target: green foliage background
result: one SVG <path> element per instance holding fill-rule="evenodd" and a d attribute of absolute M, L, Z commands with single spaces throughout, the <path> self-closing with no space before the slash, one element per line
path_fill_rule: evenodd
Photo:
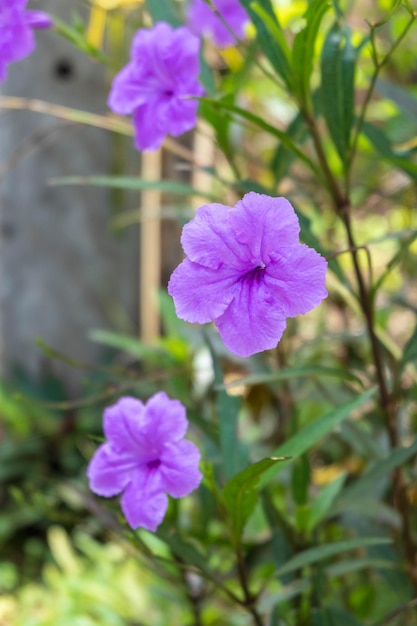
<path fill-rule="evenodd" d="M 416 8 L 410 1 L 349 2 L 320 0 L 273 4 L 268 0 L 241 0 L 253 20 L 248 39 L 223 53 L 206 54 L 202 74 L 208 94 L 200 102 L 201 115 L 211 127 L 222 156 L 211 171 L 213 189 L 201 191 L 177 181 L 154 182 L 105 174 L 91 179 L 66 178 L 56 183 L 98 185 L 118 189 L 158 188 L 172 194 L 180 221 L 190 216 L 193 195 L 233 203 L 249 189 L 288 197 L 299 213 L 302 240 L 329 258 L 328 300 L 315 311 L 289 323 L 284 339 L 274 351 L 243 361 L 228 355 L 213 328 L 192 328 L 178 320 L 166 292 L 159 297 L 164 334 L 152 347 L 123 334 L 93 330 L 91 338 L 108 346 L 108 362 L 93 371 L 86 369 L 85 398 L 69 404 L 55 381 L 46 381 L 43 390 L 21 377 L 1 390 L 2 441 L 0 445 L 1 519 L 0 622 L 12 626 L 155 624 L 310 626 L 417 625 L 416 357 L 417 353 L 416 246 L 417 109 L 415 48 Z M 155 536 L 126 528 L 116 501 L 99 501 L 86 490 L 85 467 L 101 437 L 100 415 L 102 408 L 127 392 L 145 399 L 160 389 L 185 403 L 192 427 L 191 436 L 203 453 L 204 482 L 199 491 L 183 501 L 172 501 L 165 521 Z M 180 24 L 181 2 L 150 0 L 136 12 L 121 8 L 110 14 L 107 45 L 124 58 L 121 23 L 140 25 L 145 15 Z M 76 23 L 59 27 L 82 50 L 106 61 L 102 51 L 91 47 L 84 28 Z M 66 359 L 41 342 L 40 347 L 52 358 Z"/>

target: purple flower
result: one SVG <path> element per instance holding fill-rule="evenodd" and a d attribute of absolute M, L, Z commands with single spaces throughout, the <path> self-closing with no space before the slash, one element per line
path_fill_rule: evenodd
<path fill-rule="evenodd" d="M 238 355 L 244 357 L 276 346 L 286 326 L 286 318 L 306 313 L 319 304 L 327 295 L 325 287 L 326 261 L 314 250 L 299 242 L 299 223 L 291 204 L 284 198 L 275 198 L 251 192 L 232 208 L 217 203 L 199 207 L 195 218 L 184 227 L 181 240 L 183 248 L 188 257 L 173 272 L 167 290 L 173 298 L 178 317 L 192 323 L 201 324 L 214 321 L 227 348 Z"/>
<path fill-rule="evenodd" d="M 35 41 L 33 29 L 38 28 L 48 28 L 52 26 L 52 19 L 45 13 L 37 11 L 26 11 L 25 8 L 28 0 L 0 0 L 0 82 L 6 81 L 7 75 L 7 68 L 8 64 L 18 61 L 30 55 L 35 47 Z"/>
<path fill-rule="evenodd" d="M 170 399 L 164 392 L 159 392 L 149 399 L 145 405 L 138 399 L 131 397 L 124 397 L 104 411 L 103 428 L 107 441 L 98 448 L 90 462 L 87 471 L 91 490 L 104 497 L 111 497 L 122 492 L 121 507 L 129 525 L 133 528 L 143 527 L 154 532 L 163 519 L 168 505 L 167 493 L 176 498 L 184 497 L 196 489 L 201 480 L 202 476 L 198 468 L 200 454 L 196 446 L 189 441 L 183 439 L 188 426 L 185 409 L 179 401 Z"/>
<path fill-rule="evenodd" d="M 159 22 L 151 29 L 143 29 L 138 31 L 133 40 L 130 63 L 117 74 L 113 82 L 108 101 L 109 107 L 115 112 L 122 115 L 133 114 L 133 121 L 135 129 L 135 146 L 140 150 L 155 150 L 160 146 L 167 134 L 178 136 L 196 126 L 198 102 L 191 98 L 203 95 L 204 91 L 198 79 L 200 69 L 199 58 L 200 41 L 186 26 L 174 29 L 167 23 Z"/>
<path fill-rule="evenodd" d="M 230 31 L 234 33 L 236 37 L 240 39 L 244 37 L 244 26 L 249 20 L 248 15 L 238 0 L 212 0 L 212 3 L 229 27 L 228 29 L 224 23 L 216 14 L 207 2 L 203 0 L 193 0 L 188 8 L 187 13 L 188 24 L 193 31 L 200 35 L 206 35 L 210 36 L 218 47 L 222 48 L 235 44 L 235 38 Z"/>

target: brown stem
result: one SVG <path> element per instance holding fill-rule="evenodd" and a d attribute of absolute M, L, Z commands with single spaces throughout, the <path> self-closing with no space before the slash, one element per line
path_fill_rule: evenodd
<path fill-rule="evenodd" d="M 314 116 L 309 111 L 304 109 L 303 114 L 311 135 L 319 162 L 325 176 L 336 214 L 340 217 L 345 227 L 353 262 L 354 269 L 359 290 L 359 302 L 364 316 L 371 347 L 372 354 L 379 391 L 379 402 L 385 421 L 391 449 L 397 448 L 399 444 L 395 399 L 389 391 L 385 378 L 381 353 L 374 326 L 374 300 L 366 285 L 359 261 L 358 250 L 352 230 L 350 219 L 349 183 L 349 175 L 346 179 L 346 188 L 344 194 L 340 188 L 338 182 L 329 166 Z M 404 476 L 401 468 L 397 467 L 392 473 L 393 503 L 401 518 L 401 527 L 409 573 L 414 587 L 417 592 L 417 556 L 409 519 L 409 509 Z M 379 63 L 373 77 L 372 83 L 362 110 L 354 141 L 355 149 L 358 135 L 364 120 L 367 107 L 372 95 L 379 69 L 387 62 L 394 47 Z M 401 37 L 403 38 L 416 17 L 414 14 Z M 355 152 L 354 148 L 351 154 L 350 169 Z"/>
<path fill-rule="evenodd" d="M 385 420 L 391 449 L 397 448 L 399 443 L 396 415 L 395 399 L 389 391 L 386 383 L 378 340 L 374 328 L 374 305 L 364 279 L 358 257 L 358 247 L 355 242 L 347 206 L 338 214 L 340 214 L 346 230 L 352 257 L 354 268 L 359 290 L 359 300 L 365 320 L 370 341 L 373 359 L 379 392 L 379 404 Z M 417 592 L 417 550 L 413 539 L 410 521 L 409 509 L 406 491 L 406 483 L 401 468 L 397 467 L 392 473 L 393 487 L 393 504 L 400 514 L 401 520 L 402 533 L 410 577 L 414 587 Z"/>

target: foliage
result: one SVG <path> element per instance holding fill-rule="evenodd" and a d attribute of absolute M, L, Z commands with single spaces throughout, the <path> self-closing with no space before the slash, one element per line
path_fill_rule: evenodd
<path fill-rule="evenodd" d="M 310 626 L 412 626 L 417 624 L 415 606 L 417 592 L 416 385 L 417 332 L 415 294 L 417 224 L 415 216 L 417 101 L 414 87 L 416 9 L 411 1 L 377 2 L 366 8 L 354 2 L 320 0 L 285 2 L 241 0 L 252 21 L 246 40 L 221 53 L 206 45 L 202 74 L 207 93 L 200 101 L 200 114 L 211 129 L 219 154 L 209 171 L 213 184 L 208 190 L 175 180 L 152 181 L 104 174 L 89 178 L 60 178 L 55 183 L 143 190 L 150 187 L 172 193 L 181 220 L 195 195 L 231 205 L 247 191 L 289 196 L 300 218 L 301 240 L 328 258 L 328 299 L 319 309 L 290 322 L 277 349 L 242 360 L 227 352 L 214 329 L 191 327 L 176 318 L 171 301 L 163 291 L 159 300 L 164 335 L 152 344 L 121 334 L 94 329 L 92 338 L 108 347 L 108 362 L 91 374 L 82 402 L 55 401 L 47 387 L 47 401 L 2 392 L 1 492 L 4 504 L 0 533 L 6 559 L 0 570 L 0 618 L 7 624 L 155 624 Z M 203 454 L 203 486 L 190 498 L 170 503 L 167 517 L 155 535 L 127 528 L 115 501 L 100 502 L 88 493 L 83 471 L 100 438 L 99 411 L 126 393 L 145 399 L 162 389 L 186 405 L 194 439 Z M 148 1 L 140 10 L 153 19 L 181 23 L 181 3 Z M 59 26 L 76 46 L 105 62 L 101 49 L 86 43 L 87 29 Z M 127 16 L 122 6 L 108 14 L 109 23 Z M 115 125 L 110 130 L 129 135 L 131 127 Z M 65 358 L 44 345 L 49 357 Z M 100 123 L 87 117 L 81 123 Z"/>

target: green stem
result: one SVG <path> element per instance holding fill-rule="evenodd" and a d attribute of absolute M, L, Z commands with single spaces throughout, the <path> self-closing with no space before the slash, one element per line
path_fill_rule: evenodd
<path fill-rule="evenodd" d="M 257 597 L 250 592 L 246 569 L 243 556 L 240 547 L 237 547 L 236 551 L 238 575 L 244 598 L 241 603 L 251 615 L 254 626 L 265 626 L 264 622 L 256 607 L 256 603 Z"/>

